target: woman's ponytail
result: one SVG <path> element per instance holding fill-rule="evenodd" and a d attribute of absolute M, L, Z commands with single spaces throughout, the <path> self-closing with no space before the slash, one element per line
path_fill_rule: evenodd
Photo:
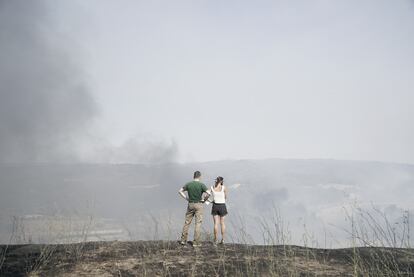
<path fill-rule="evenodd" d="M 221 183 L 223 186 L 223 181 L 224 181 L 223 177 L 219 176 L 216 178 L 215 187 L 216 187 Z"/>

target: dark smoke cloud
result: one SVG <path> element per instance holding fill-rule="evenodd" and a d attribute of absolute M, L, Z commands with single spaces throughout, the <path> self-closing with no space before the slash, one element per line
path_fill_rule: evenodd
<path fill-rule="evenodd" d="M 52 16 L 52 1 L 0 1 L 0 162 L 81 162 L 104 163 L 157 163 L 170 162 L 176 160 L 177 146 L 175 142 L 170 143 L 154 140 L 143 140 L 143 138 L 130 138 L 120 145 L 112 145 L 99 135 L 93 123 L 98 109 L 92 94 L 89 90 L 81 65 L 76 62 L 77 47 L 75 43 L 57 31 L 56 23 Z"/>
<path fill-rule="evenodd" d="M 40 162 L 73 160 L 76 156 L 74 150 L 77 139 L 89 125 L 97 111 L 93 98 L 88 89 L 81 70 L 71 57 L 71 43 L 56 31 L 50 21 L 50 14 L 44 2 L 40 1 L 0 1 L 0 152 L 0 162 Z"/>

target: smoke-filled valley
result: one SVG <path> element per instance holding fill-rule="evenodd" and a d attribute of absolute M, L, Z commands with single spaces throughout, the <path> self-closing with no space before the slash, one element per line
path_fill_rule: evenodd
<path fill-rule="evenodd" d="M 77 164 L 56 165 L 44 164 L 32 165 L 4 164 L 0 167 L 1 243 L 7 243 L 11 237 L 14 243 L 41 242 L 63 242 L 85 240 L 106 240 L 177 239 L 183 223 L 186 203 L 177 193 L 179 188 L 191 179 L 193 170 L 202 170 L 203 180 L 210 187 L 217 175 L 223 176 L 229 189 L 228 209 L 229 237 L 232 241 L 263 244 L 270 243 L 266 235 L 266 227 L 273 229 L 277 223 L 285 235 L 285 243 L 304 244 L 321 247 L 344 247 L 350 244 L 350 213 L 354 214 L 357 221 L 358 208 L 371 212 L 381 223 L 383 212 L 401 242 L 401 236 L 407 236 L 407 230 L 403 231 L 404 217 L 412 229 L 413 215 L 408 212 L 413 210 L 410 187 L 414 180 L 414 167 L 410 165 L 367 162 L 324 160 L 294 160 L 272 159 L 268 160 L 247 160 L 184 164 L 135 165 L 131 164 L 109 165 Z M 202 227 L 206 236 L 212 232 L 212 221 L 209 215 L 211 206 L 205 206 L 205 220 Z M 304 233 L 309 238 L 304 242 Z"/>

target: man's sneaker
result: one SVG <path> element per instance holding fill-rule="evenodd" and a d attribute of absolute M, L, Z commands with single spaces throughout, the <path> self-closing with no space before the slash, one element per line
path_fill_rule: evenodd
<path fill-rule="evenodd" d="M 224 240 L 221 240 L 219 244 L 222 245 L 224 245 Z"/>
<path fill-rule="evenodd" d="M 186 241 L 180 241 L 180 244 L 184 246 L 185 245 L 187 244 Z"/>
<path fill-rule="evenodd" d="M 213 240 L 213 246 L 216 247 L 217 247 L 218 243 L 219 242 L 215 240 L 214 242 Z"/>

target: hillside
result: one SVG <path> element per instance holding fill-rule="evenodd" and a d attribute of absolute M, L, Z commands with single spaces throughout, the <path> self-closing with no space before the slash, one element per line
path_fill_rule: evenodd
<path fill-rule="evenodd" d="M 166 241 L 147 241 L 125 242 L 112 241 L 114 242 L 90 242 L 81 244 L 41 245 L 16 245 L 0 247 L 4 263 L 0 270 L 0 276 L 316 276 L 351 276 L 355 273 L 365 276 L 413 276 L 414 268 L 414 249 L 400 249 L 380 248 L 316 249 L 293 246 L 265 246 L 234 244 L 214 247 L 210 242 L 204 242 L 200 248 L 194 248 L 190 245 L 182 246 L 176 242 Z"/>

